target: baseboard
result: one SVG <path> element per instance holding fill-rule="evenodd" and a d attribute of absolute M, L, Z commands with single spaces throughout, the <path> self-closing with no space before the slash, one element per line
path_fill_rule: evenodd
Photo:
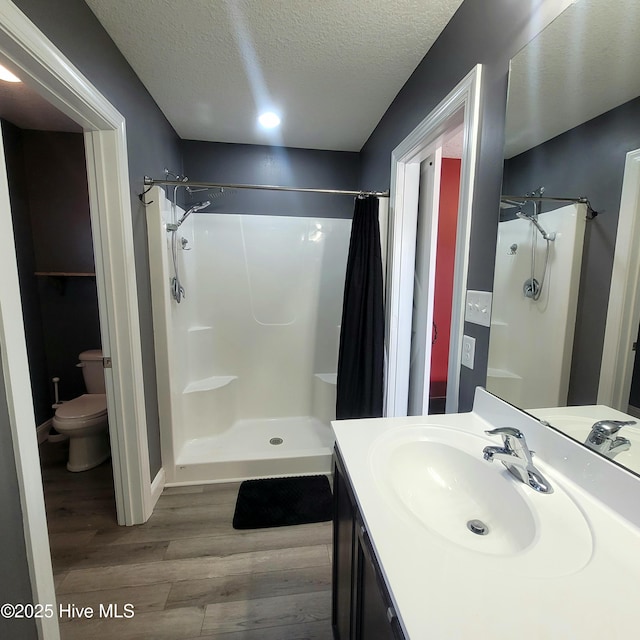
<path fill-rule="evenodd" d="M 47 440 L 49 432 L 53 424 L 53 420 L 54 419 L 50 418 L 42 424 L 37 427 L 37 438 L 38 444 L 41 444 Z"/>
<path fill-rule="evenodd" d="M 151 500 L 152 510 L 156 504 L 165 486 L 166 482 L 165 472 L 163 468 L 161 468 L 156 475 L 151 485 Z"/>
<path fill-rule="evenodd" d="M 636 407 L 632 405 L 628 405 L 628 407 L 626 413 L 627 413 L 632 416 L 640 419 L 640 408 Z"/>

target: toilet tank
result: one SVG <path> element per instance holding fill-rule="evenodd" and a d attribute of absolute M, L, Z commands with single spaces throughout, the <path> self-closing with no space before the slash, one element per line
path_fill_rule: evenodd
<path fill-rule="evenodd" d="M 80 353 L 79 358 L 87 393 L 92 394 L 105 394 L 105 382 L 103 364 L 103 355 L 101 349 L 92 349 Z"/>

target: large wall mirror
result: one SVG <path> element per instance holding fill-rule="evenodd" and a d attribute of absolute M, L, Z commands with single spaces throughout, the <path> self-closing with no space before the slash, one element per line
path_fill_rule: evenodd
<path fill-rule="evenodd" d="M 606 327 L 627 154 L 640 148 L 640 4 L 637 0 L 577 0 L 512 59 L 509 85 L 504 172 L 495 272 L 487 389 L 535 415 L 539 408 L 597 404 Z M 617 406 L 626 414 L 638 415 L 638 425 L 624 426 L 616 437 L 625 437 L 631 444 L 610 457 L 636 471 L 640 472 L 640 365 L 636 362 L 628 406 Z M 583 443 L 590 431 L 591 419 L 623 419 L 623 414 L 597 407 L 593 412 L 564 411 L 574 422 L 542 412 L 549 422 Z M 631 343 L 628 349 L 632 372 L 635 353 Z M 639 260 L 637 255 L 623 257 L 627 261 Z M 637 340 L 637 318 L 633 340 Z"/>

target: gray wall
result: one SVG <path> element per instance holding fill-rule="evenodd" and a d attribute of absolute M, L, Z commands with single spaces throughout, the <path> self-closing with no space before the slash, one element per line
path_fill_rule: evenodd
<path fill-rule="evenodd" d="M 21 302 L 26 336 L 30 375 L 36 421 L 39 425 L 51 416 L 51 400 L 48 388 L 48 373 L 46 360 L 44 332 L 37 279 L 35 275 L 36 265 L 33 248 L 27 174 L 25 170 L 22 136 L 22 131 L 6 121 L 2 121 L 2 134 L 10 196 L 19 280 L 22 298 Z"/>
<path fill-rule="evenodd" d="M 545 195 L 586 196 L 599 215 L 586 226 L 585 239 L 568 401 L 572 404 L 592 404 L 596 402 L 618 219 L 626 153 L 640 147 L 640 97 L 627 103 L 524 153 L 505 161 L 504 188 L 506 193 L 514 194 L 527 193 L 541 185 L 545 187 Z M 555 208 L 551 205 L 545 205 L 542 211 Z"/>
<path fill-rule="evenodd" d="M 310 188 L 357 190 L 359 183 L 359 154 L 351 152 L 327 151 L 239 144 L 213 143 L 193 141 L 183 141 L 181 145 L 185 173 L 191 180 L 212 182 L 277 185 Z M 242 190 L 226 190 L 224 194 L 212 200 L 212 205 L 206 210 L 224 213 L 237 213 L 348 218 L 353 214 L 353 197 L 303 193 Z M 193 194 L 193 200 L 197 201 L 210 199 L 204 193 Z"/>
<path fill-rule="evenodd" d="M 391 105 L 362 150 L 362 174 L 361 185 L 365 188 L 385 189 L 389 187 L 391 152 L 433 109 L 478 62 L 484 65 L 482 98 L 483 114 L 481 125 L 480 159 L 478 163 L 473 201 L 473 217 L 469 263 L 468 289 L 492 290 L 503 157 L 505 111 L 509 61 L 526 42 L 524 32 L 533 8 L 541 4 L 534 0 L 528 2 L 467 0 L 462 5 Z M 465 333 L 476 338 L 475 370 L 462 367 L 460 378 L 460 411 L 471 409 L 476 385 L 485 385 L 488 354 L 489 329 L 465 322 Z"/>
<path fill-rule="evenodd" d="M 159 430 L 151 306 L 145 211 L 137 196 L 143 189 L 143 175 L 163 176 L 165 167 L 181 172 L 181 157 L 178 145 L 178 137 L 122 55 L 83 0 L 14 0 L 16 4 L 36 25 L 118 110 L 126 119 L 129 167 L 133 221 L 132 229 L 135 251 L 142 348 L 145 398 L 151 475 L 152 479 L 161 467 Z"/>

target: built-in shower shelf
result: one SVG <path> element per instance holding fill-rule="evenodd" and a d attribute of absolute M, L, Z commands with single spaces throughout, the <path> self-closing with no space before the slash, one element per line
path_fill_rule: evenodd
<path fill-rule="evenodd" d="M 316 373 L 315 376 L 316 377 L 323 382 L 333 385 L 337 385 L 337 373 Z"/>
<path fill-rule="evenodd" d="M 226 386 L 232 382 L 232 381 L 237 379 L 237 376 L 213 376 L 201 379 L 190 382 L 184 389 L 183 393 L 186 394 L 218 389 Z"/>
<path fill-rule="evenodd" d="M 522 379 L 521 376 L 513 372 L 509 371 L 505 369 L 493 368 L 489 368 L 487 371 L 487 377 L 514 379 L 518 380 Z"/>
<path fill-rule="evenodd" d="M 196 325 L 188 328 L 188 332 L 191 333 L 206 331 L 210 330 L 213 328 L 210 326 L 200 325 Z"/>

